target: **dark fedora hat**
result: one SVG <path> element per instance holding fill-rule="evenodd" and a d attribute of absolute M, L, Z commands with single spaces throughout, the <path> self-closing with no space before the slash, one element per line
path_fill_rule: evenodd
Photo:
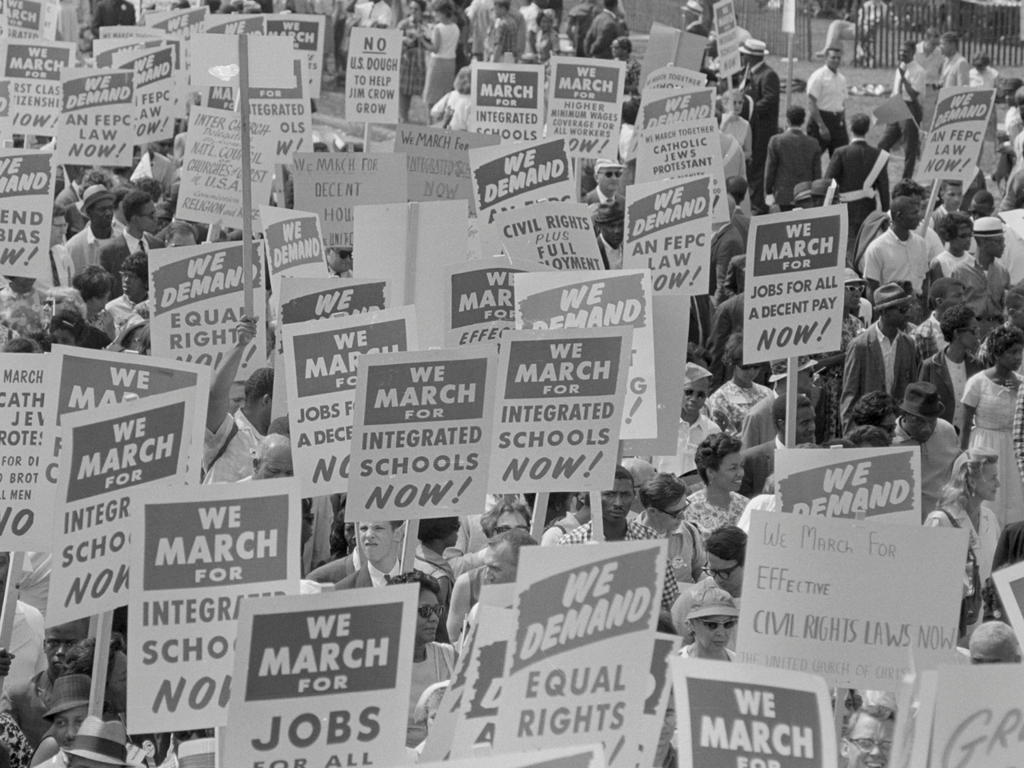
<path fill-rule="evenodd" d="M 944 406 L 940 400 L 935 385 L 925 382 L 916 382 L 908 385 L 904 393 L 904 397 L 900 407 L 906 413 L 923 418 L 934 418 L 942 415 L 944 411 Z"/>

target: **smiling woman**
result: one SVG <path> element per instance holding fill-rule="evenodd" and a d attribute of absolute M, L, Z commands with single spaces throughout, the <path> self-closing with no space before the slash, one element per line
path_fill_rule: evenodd
<path fill-rule="evenodd" d="M 748 500 L 738 492 L 744 476 L 744 467 L 740 454 L 741 444 L 739 440 L 725 433 L 716 433 L 706 438 L 697 449 L 695 461 L 699 474 L 707 486 L 689 497 L 691 503 L 686 513 L 686 519 L 696 525 L 706 540 L 711 531 L 723 526 L 733 524 L 741 515 Z"/>

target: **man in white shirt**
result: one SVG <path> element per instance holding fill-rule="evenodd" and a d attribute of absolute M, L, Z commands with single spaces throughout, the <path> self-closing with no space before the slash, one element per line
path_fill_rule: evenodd
<path fill-rule="evenodd" d="M 970 86 L 969 76 L 970 66 L 966 59 L 959 51 L 959 36 L 954 32 L 944 32 L 940 39 L 940 46 L 944 59 L 942 69 L 942 87 Z"/>
<path fill-rule="evenodd" d="M 812 73 L 807 82 L 807 90 L 809 110 L 808 135 L 819 140 L 823 152 L 828 150 L 830 157 L 839 148 L 848 144 L 849 140 L 845 122 L 845 104 L 848 93 L 848 85 L 845 76 L 837 71 L 844 52 L 838 46 L 826 50 L 825 65 Z"/>
<path fill-rule="evenodd" d="M 694 460 L 696 449 L 704 439 L 710 435 L 722 431 L 705 412 L 705 406 L 709 394 L 712 377 L 711 372 L 693 363 L 687 363 L 677 442 L 677 449 L 675 455 L 654 457 L 653 463 L 659 473 L 672 473 L 684 479 L 691 493 L 699 489 L 702 485 Z"/>
<path fill-rule="evenodd" d="M 926 90 L 927 74 L 924 68 L 915 61 L 915 50 L 913 42 L 907 41 L 902 46 L 899 56 L 900 62 L 895 73 L 893 85 L 893 94 L 900 94 L 911 114 L 913 119 L 907 119 L 888 124 L 878 145 L 880 149 L 888 151 L 902 139 L 905 140 L 905 154 L 903 178 L 908 179 L 913 177 L 915 167 L 920 151 L 920 129 L 923 119 L 923 96 Z"/>
<path fill-rule="evenodd" d="M 114 241 L 118 235 L 113 231 L 114 195 L 102 185 L 96 183 L 86 190 L 82 200 L 78 205 L 81 211 L 88 219 L 88 224 L 66 244 L 76 274 L 91 264 L 99 264 L 99 253 L 102 247 Z"/>
<path fill-rule="evenodd" d="M 914 232 L 921 220 L 920 206 L 914 198 L 900 197 L 893 201 L 890 211 L 893 223 L 885 232 L 870 243 L 865 251 L 864 274 L 871 296 L 882 284 L 897 283 L 904 287 L 909 286 L 916 297 L 921 295 L 929 263 L 927 246 L 924 240 Z"/>

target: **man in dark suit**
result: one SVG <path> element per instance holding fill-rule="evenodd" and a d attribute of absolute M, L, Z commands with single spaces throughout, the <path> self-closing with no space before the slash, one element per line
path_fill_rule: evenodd
<path fill-rule="evenodd" d="M 785 446 L 787 416 L 786 409 L 787 397 L 781 396 L 776 398 L 772 406 L 772 415 L 778 435 L 771 440 L 741 452 L 741 457 L 744 474 L 739 493 L 750 498 L 762 493 L 766 481 L 774 472 L 774 459 L 777 448 Z M 796 445 L 815 442 L 816 420 L 814 408 L 810 398 L 800 393 L 797 397 L 796 421 Z"/>
<path fill-rule="evenodd" d="M 942 410 L 938 417 L 949 422 L 960 432 L 963 417 L 961 399 L 966 380 L 986 367 L 975 356 L 979 343 L 979 326 L 973 310 L 964 304 L 958 304 L 945 309 L 940 318 L 940 327 L 947 346 L 923 361 L 919 381 L 934 385 Z M 950 372 L 950 368 L 960 368 L 959 387 L 955 386 Z"/>
<path fill-rule="evenodd" d="M 764 192 L 767 199 L 770 194 L 783 212 L 793 209 L 794 187 L 801 182 L 811 182 L 820 177 L 821 149 L 819 142 L 807 135 L 803 127 L 806 116 L 804 108 L 800 106 L 791 106 L 787 112 L 788 130 L 769 139 L 764 176 Z"/>
<path fill-rule="evenodd" d="M 95 6 L 91 28 L 95 40 L 100 37 L 100 28 L 107 26 L 136 26 L 136 16 L 134 6 L 126 0 L 101 0 Z"/>
<path fill-rule="evenodd" d="M 763 61 L 768 52 L 765 42 L 749 38 L 740 48 L 741 62 L 747 69 L 745 93 L 750 97 L 750 113 L 743 115 L 750 123 L 752 136 L 752 155 L 748 164 L 747 179 L 750 186 L 751 205 L 754 213 L 768 213 L 768 208 L 764 200 L 764 177 L 769 141 L 778 131 L 779 108 L 781 87 L 778 75 Z"/>
<path fill-rule="evenodd" d="M 603 0 L 603 10 L 596 15 L 587 33 L 584 43 L 584 51 L 586 56 L 592 58 L 613 59 L 611 48 L 614 40 L 629 33 L 621 22 L 617 13 L 618 7 L 618 0 Z"/>
<path fill-rule="evenodd" d="M 115 299 L 122 294 L 121 267 L 127 257 L 140 250 L 148 254 L 151 249 L 164 247 L 164 243 L 153 235 L 158 226 L 155 203 L 148 193 L 138 190 L 134 190 L 126 195 L 122 201 L 121 207 L 127 224 L 121 235 L 100 249 L 98 253 L 99 264 L 114 277 L 114 286 L 110 298 Z"/>
<path fill-rule="evenodd" d="M 890 153 L 868 145 L 866 137 L 871 125 L 870 116 L 858 112 L 851 118 L 850 127 L 853 138 L 851 143 L 838 149 L 832 156 L 824 177 L 837 181 L 840 202 L 846 203 L 848 208 L 848 235 L 849 251 L 854 246 L 861 224 L 873 210 L 888 210 L 890 201 L 887 163 Z"/>
<path fill-rule="evenodd" d="M 382 586 L 386 584 L 386 577 L 398 575 L 403 536 L 402 521 L 364 523 L 358 524 L 358 535 L 362 543 L 361 562 L 359 569 L 336 584 L 337 590 L 363 587 Z"/>
<path fill-rule="evenodd" d="M 874 306 L 879 315 L 879 320 L 852 340 L 847 349 L 840 405 L 840 410 L 844 431 L 851 429 L 851 410 L 862 396 L 872 391 L 884 391 L 901 401 L 906 387 L 917 380 L 920 363 L 916 342 L 903 330 L 907 321 L 907 314 L 916 299 L 895 283 L 887 283 L 874 292 Z M 883 337 L 892 354 L 891 361 L 887 364 L 882 345 Z"/>

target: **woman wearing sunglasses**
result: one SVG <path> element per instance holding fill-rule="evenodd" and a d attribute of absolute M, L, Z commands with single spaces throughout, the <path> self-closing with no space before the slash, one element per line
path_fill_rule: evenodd
<path fill-rule="evenodd" d="M 727 647 L 729 643 L 738 619 L 739 612 L 731 596 L 709 580 L 701 583 L 697 588 L 697 592 L 686 618 L 686 622 L 693 634 L 694 641 L 681 649 L 680 655 L 685 658 L 694 658 L 727 661 L 733 661 L 736 654 Z"/>

